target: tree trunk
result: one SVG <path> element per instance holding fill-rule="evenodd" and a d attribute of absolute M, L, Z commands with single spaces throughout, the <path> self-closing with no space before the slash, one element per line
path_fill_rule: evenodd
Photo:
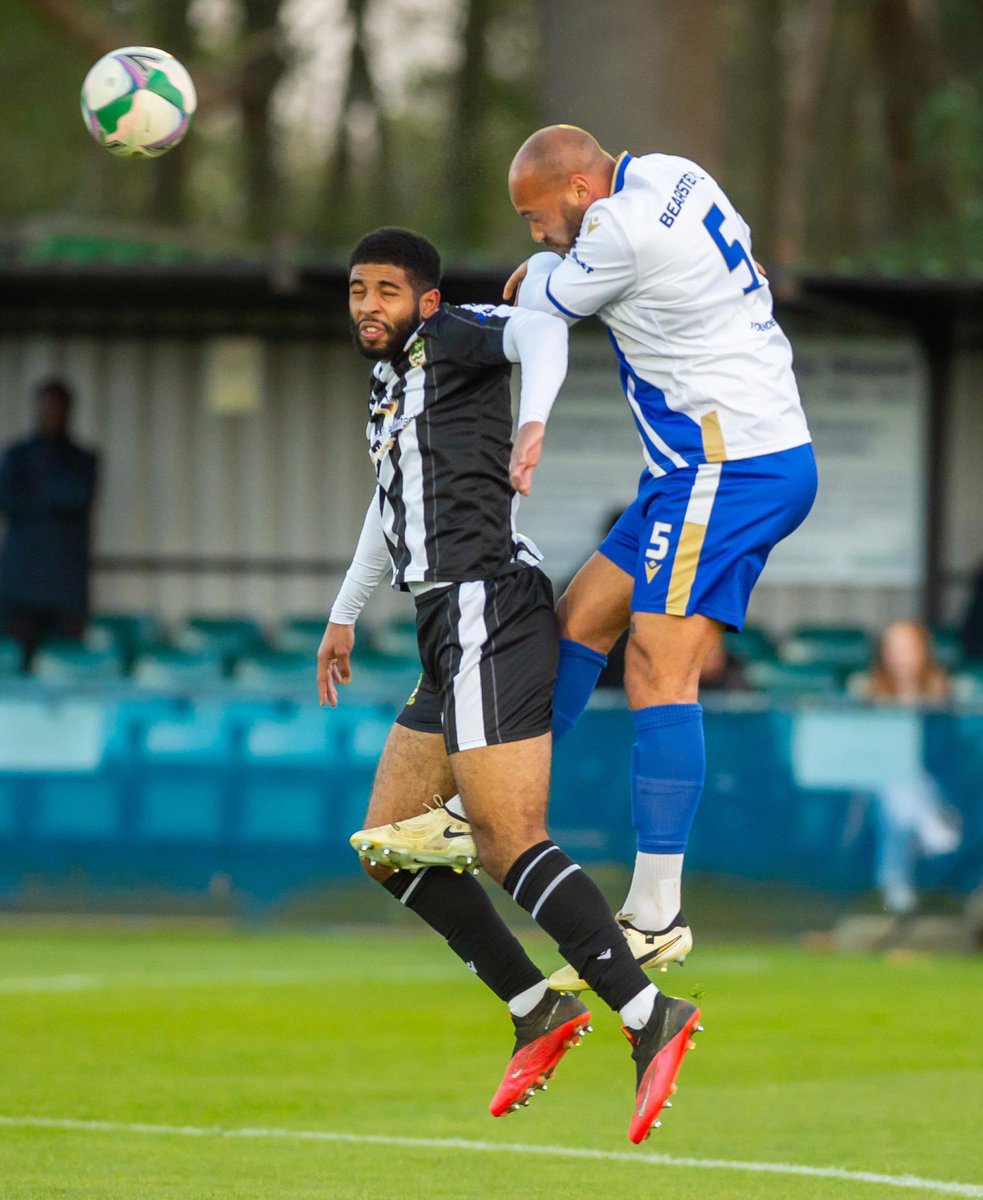
<path fill-rule="evenodd" d="M 784 106 L 782 66 L 777 36 L 781 21 L 781 0 L 750 0 L 749 6 L 731 10 L 722 34 L 730 48 L 727 75 L 727 103 L 723 106 L 725 128 L 720 181 L 752 229 L 754 252 L 767 265 L 775 253 L 777 196 L 775 186 L 781 163 L 782 132 L 781 115 Z"/>
<path fill-rule="evenodd" d="M 370 72 L 365 23 L 367 0 L 348 0 L 348 15 L 354 29 L 348 75 L 339 112 L 335 147 L 329 162 L 321 225 L 327 244 L 344 245 L 370 225 L 378 222 L 388 190 L 387 144 L 388 132 L 377 91 Z M 359 163 L 357 138 L 353 128 L 353 118 L 374 124 L 376 143 Z"/>
<path fill-rule="evenodd" d="M 792 0 L 786 4 L 780 42 L 784 66 L 785 104 L 781 168 L 777 179 L 776 248 L 779 267 L 797 264 L 804 255 L 809 176 L 814 157 L 821 93 L 828 71 L 836 0 Z"/>
<path fill-rule="evenodd" d="M 486 232 L 484 202 L 488 180 L 486 144 L 486 115 L 489 110 L 487 67 L 487 40 L 490 22 L 498 6 L 491 0 L 467 0 L 464 12 L 462 57 L 452 92 L 446 194 L 448 203 L 446 224 L 449 250 L 460 252 L 481 242 Z"/>
<path fill-rule="evenodd" d="M 187 189 L 189 173 L 189 153 L 191 147 L 187 143 L 151 163 L 153 175 L 148 207 L 151 218 L 165 224 L 176 225 L 183 223 L 187 215 Z M 193 34 L 187 19 L 192 0 L 172 0 L 156 8 L 155 44 L 167 50 L 186 66 L 193 52 Z"/>
<path fill-rule="evenodd" d="M 280 190 L 270 118 L 272 97 L 286 66 L 280 41 L 273 37 L 261 44 L 259 52 L 247 59 L 242 68 L 239 104 L 242 126 L 245 169 L 246 229 L 251 238 L 267 243 L 276 228 Z M 281 0 L 241 0 L 244 21 L 243 34 L 247 40 L 271 34 L 277 29 Z"/>
<path fill-rule="evenodd" d="M 721 65 L 723 5 L 717 0 L 611 0 L 601 4 L 556 0 L 541 0 L 544 78 L 542 104 L 545 121 L 576 124 L 587 128 L 612 154 L 626 148 L 637 154 L 658 151 L 692 157 L 712 171 L 719 169 L 722 146 L 722 82 Z"/>
<path fill-rule="evenodd" d="M 914 129 L 917 118 L 931 92 L 943 82 L 938 39 L 926 16 L 917 17 L 910 0 L 877 0 L 870 15 L 871 54 L 883 98 L 884 144 L 888 169 L 890 206 L 889 218 L 892 232 L 901 239 L 911 236 L 925 212 L 934 212 L 936 216 L 954 216 L 956 207 L 945 180 L 921 178 L 915 155 Z"/>

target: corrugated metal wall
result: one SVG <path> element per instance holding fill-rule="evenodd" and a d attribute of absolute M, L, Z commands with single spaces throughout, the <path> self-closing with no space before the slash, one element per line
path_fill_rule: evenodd
<path fill-rule="evenodd" d="M 203 384 L 206 341 L 189 339 L 105 339 L 0 336 L 0 441 L 5 442 L 31 429 L 33 385 L 52 374 L 64 378 L 76 392 L 75 430 L 80 440 L 100 450 L 102 481 L 96 525 L 96 551 L 101 556 L 137 555 L 347 561 L 372 483 L 364 442 L 365 367 L 345 344 L 275 342 L 265 345 L 261 408 L 232 416 L 208 410 Z M 99 572 L 95 582 L 95 604 L 102 609 L 155 609 L 172 620 L 189 611 L 245 611 L 269 620 L 288 612 L 325 612 L 337 579 L 289 572 L 230 574 L 210 571 Z"/>
<path fill-rule="evenodd" d="M 266 343 L 260 410 L 228 416 L 208 409 L 203 384 L 207 340 L 187 338 L 121 339 L 0 335 L 0 445 L 30 429 L 33 385 L 45 377 L 60 375 L 77 391 L 77 436 L 101 451 L 103 472 L 96 531 L 98 555 L 176 556 L 347 562 L 358 532 L 372 481 L 363 439 L 366 366 L 346 342 L 274 341 Z M 98 572 L 95 582 L 95 604 L 101 609 L 153 609 L 172 621 L 191 611 L 246 612 L 271 622 L 288 613 L 326 613 L 341 573 L 268 572 L 252 569 L 238 575 L 220 571 Z M 963 569 L 983 556 L 983 533 L 977 467 L 983 424 L 978 418 L 983 359 L 967 353 L 958 360 L 948 455 L 952 464 L 946 480 L 951 518 L 946 565 Z M 801 623 L 862 624 L 876 630 L 888 619 L 919 612 L 920 598 L 915 590 L 891 588 L 796 588 L 768 585 L 767 573 L 753 600 L 749 619 L 782 631 Z M 372 609 L 375 615 L 407 609 L 401 599 L 382 587 Z M 948 605 L 949 618 L 958 617 L 965 589 L 953 584 Z M 562 402 L 554 413 L 554 423 L 563 421 Z"/>

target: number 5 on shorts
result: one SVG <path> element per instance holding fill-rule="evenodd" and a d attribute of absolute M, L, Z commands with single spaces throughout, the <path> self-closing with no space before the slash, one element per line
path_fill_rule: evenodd
<path fill-rule="evenodd" d="M 647 582 L 651 583 L 657 574 L 670 547 L 669 536 L 672 531 L 672 525 L 664 522 L 654 522 L 650 543 L 645 552 L 645 567 Z"/>

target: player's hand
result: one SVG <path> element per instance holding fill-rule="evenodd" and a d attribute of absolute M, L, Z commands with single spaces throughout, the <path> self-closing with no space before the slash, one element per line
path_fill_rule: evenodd
<path fill-rule="evenodd" d="M 510 481 L 513 488 L 521 495 L 528 496 L 531 490 L 532 475 L 541 458 L 546 425 L 540 422 L 526 422 L 519 430 L 514 443 L 510 461 Z"/>
<path fill-rule="evenodd" d="M 329 622 L 321 641 L 317 655 L 317 684 L 320 703 L 323 708 L 326 704 L 334 709 L 338 703 L 337 683 L 348 684 L 351 680 L 350 656 L 355 642 L 354 625 L 342 625 Z"/>
<path fill-rule="evenodd" d="M 515 303 L 515 299 L 519 288 L 526 276 L 528 268 L 528 259 L 515 269 L 507 281 L 503 290 L 503 296 L 506 302 L 511 303 Z"/>

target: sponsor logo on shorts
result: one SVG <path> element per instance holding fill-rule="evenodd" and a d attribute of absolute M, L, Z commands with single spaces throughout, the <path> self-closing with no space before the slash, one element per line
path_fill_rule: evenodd
<path fill-rule="evenodd" d="M 421 686 L 422 684 L 423 674 L 421 673 L 417 683 L 406 702 L 406 706 L 410 706 L 414 704 Z"/>

